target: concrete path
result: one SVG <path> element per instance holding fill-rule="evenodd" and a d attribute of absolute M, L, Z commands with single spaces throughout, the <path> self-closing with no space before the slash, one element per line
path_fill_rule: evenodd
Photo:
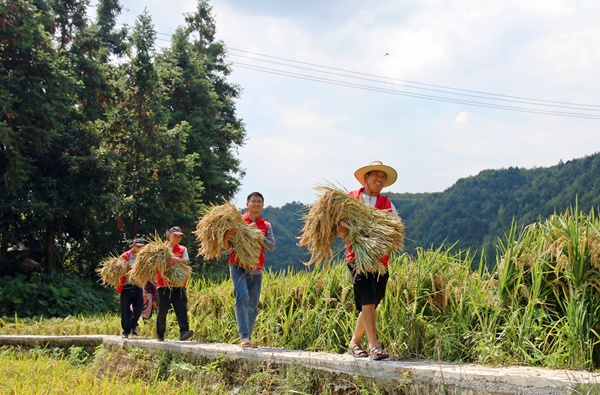
<path fill-rule="evenodd" d="M 356 358 L 348 354 L 334 354 L 322 352 L 298 351 L 275 348 L 262 347 L 251 350 L 243 350 L 237 345 L 168 340 L 160 343 L 154 339 L 137 338 L 123 339 L 118 336 L 0 336 L 0 345 L 45 346 L 68 346 L 72 345 L 85 346 L 93 348 L 101 344 L 110 348 L 137 347 L 156 351 L 163 350 L 187 355 L 197 359 L 212 360 L 223 357 L 241 369 L 251 369 L 257 365 L 290 366 L 302 367 L 338 375 L 357 376 L 369 379 L 390 393 L 417 394 L 451 393 L 470 394 L 528 394 L 543 395 L 566 394 L 600 394 L 600 374 L 583 371 L 560 370 L 525 367 L 496 367 L 425 360 L 406 361 L 391 359 L 383 361 L 371 361 L 367 358 Z"/>

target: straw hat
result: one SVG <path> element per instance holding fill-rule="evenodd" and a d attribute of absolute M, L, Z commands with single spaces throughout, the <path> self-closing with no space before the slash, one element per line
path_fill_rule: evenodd
<path fill-rule="evenodd" d="M 386 187 L 394 184 L 397 178 L 397 173 L 392 167 L 385 165 L 380 161 L 372 161 L 369 165 L 362 167 L 355 171 L 354 175 L 359 182 L 364 186 L 365 184 L 365 174 L 377 170 L 386 173 L 387 177 L 386 182 L 383 187 Z"/>

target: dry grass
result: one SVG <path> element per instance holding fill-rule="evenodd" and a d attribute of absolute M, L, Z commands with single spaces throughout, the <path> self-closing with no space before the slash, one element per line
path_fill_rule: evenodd
<path fill-rule="evenodd" d="M 264 246 L 264 235 L 258 228 L 251 227 L 247 224 L 238 210 L 232 203 L 226 203 L 225 204 L 213 206 L 205 206 L 201 211 L 202 216 L 197 225 L 196 229 L 193 233 L 201 246 L 197 254 L 205 259 L 216 259 L 220 258 L 223 252 L 223 239 L 224 233 L 230 229 L 237 229 L 237 231 L 230 240 L 237 257 L 239 266 L 249 269 L 256 269 L 259 259 L 261 251 Z"/>
<path fill-rule="evenodd" d="M 127 275 L 130 269 L 129 264 L 124 259 L 119 256 L 109 256 L 102 261 L 96 271 L 99 275 L 104 285 L 108 285 L 116 288 L 121 282 L 122 277 Z"/>
<path fill-rule="evenodd" d="M 201 218 L 198 223 L 196 229 L 193 233 L 196 237 L 200 245 L 197 256 L 201 256 L 205 259 L 217 259 L 221 257 L 223 250 L 223 237 L 225 232 L 230 229 L 238 227 L 245 223 L 237 208 L 232 203 L 226 203 L 221 205 L 203 206 L 201 210 Z"/>
<path fill-rule="evenodd" d="M 167 244 L 156 234 L 153 239 L 137 253 L 135 263 L 130 272 L 130 278 L 135 281 L 141 284 L 148 281 L 155 282 L 157 272 L 165 273 L 167 266 L 167 261 L 174 256 L 170 252 Z"/>
<path fill-rule="evenodd" d="M 404 237 L 404 225 L 399 217 L 388 212 L 370 207 L 359 200 L 349 196 L 348 192 L 331 185 L 325 185 L 314 188 L 321 193 L 308 212 L 303 218 L 305 222 L 297 245 L 307 247 L 311 255 L 310 261 L 305 263 L 308 267 L 314 263 L 319 263 L 331 255 L 331 246 L 335 239 L 337 225 L 346 227 L 348 231 L 346 239 L 355 252 L 356 264 L 356 272 L 361 273 L 374 272 L 383 274 L 386 270 L 380 259 L 402 249 Z"/>

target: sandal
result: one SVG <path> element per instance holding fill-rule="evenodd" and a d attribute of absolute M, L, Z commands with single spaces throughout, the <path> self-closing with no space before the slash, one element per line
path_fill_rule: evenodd
<path fill-rule="evenodd" d="M 381 346 L 378 346 L 371 349 L 369 355 L 370 359 L 374 361 L 381 360 L 385 359 L 389 357 L 389 354 L 384 351 Z"/>
<path fill-rule="evenodd" d="M 241 348 L 244 349 L 255 349 L 259 347 L 255 344 L 249 341 L 246 341 L 241 343 Z"/>
<path fill-rule="evenodd" d="M 365 358 L 369 355 L 368 354 L 360 345 L 361 344 L 356 344 L 352 346 L 351 345 L 349 352 L 350 354 L 356 358 Z"/>

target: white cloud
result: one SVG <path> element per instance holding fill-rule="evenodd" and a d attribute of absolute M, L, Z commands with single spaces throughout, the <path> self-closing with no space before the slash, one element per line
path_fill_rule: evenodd
<path fill-rule="evenodd" d="M 239 0 L 212 1 L 217 27 L 217 35 L 230 48 L 361 73 L 352 83 L 430 96 L 431 100 L 311 81 L 248 70 L 235 66 L 231 81 L 240 84 L 244 91 L 237 105 L 238 115 L 244 119 L 248 133 L 248 144 L 240 149 L 241 165 L 248 170 L 238 200 L 256 189 L 264 193 L 268 204 L 279 206 L 295 200 L 308 203 L 314 200 L 314 186 L 327 180 L 337 182 L 350 189 L 358 185 L 352 174 L 356 168 L 377 159 L 398 169 L 399 180 L 390 190 L 396 192 L 442 191 L 459 179 L 489 168 L 547 166 L 600 151 L 599 119 L 579 119 L 473 106 L 442 100 L 462 100 L 530 110 L 540 108 L 524 98 L 587 104 L 600 103 L 598 64 L 600 60 L 600 2 L 559 0 L 495 1 L 461 0 L 440 2 L 432 0 L 363 2 L 358 0 L 289 2 L 266 0 L 249 3 Z M 195 11 L 196 1 L 188 0 L 172 4 L 156 1 L 127 0 L 124 5 L 131 8 L 147 6 L 160 33 L 172 33 L 175 26 L 183 23 L 182 13 Z M 421 89 L 409 88 L 399 80 L 418 82 Z M 231 62 L 253 62 L 231 53 Z M 278 69 L 277 59 L 268 58 L 271 62 L 260 65 Z M 582 112 L 572 108 L 551 107 L 555 111 Z M 447 86 L 464 95 L 447 95 Z M 309 74 L 299 68 L 296 73 Z"/>
<path fill-rule="evenodd" d="M 455 123 L 458 124 L 464 124 L 468 122 L 469 118 L 469 116 L 467 112 L 461 111 L 454 119 Z"/>

